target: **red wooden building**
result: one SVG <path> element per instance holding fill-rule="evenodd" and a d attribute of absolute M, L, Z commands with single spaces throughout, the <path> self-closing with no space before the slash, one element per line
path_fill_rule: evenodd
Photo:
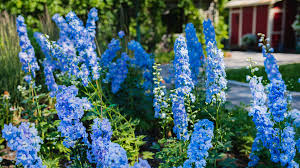
<path fill-rule="evenodd" d="M 272 47 L 278 50 L 284 50 L 293 49 L 295 46 L 295 33 L 291 26 L 295 18 L 297 11 L 296 12 L 297 5 L 296 0 L 230 0 L 226 5 L 227 8 L 229 8 L 229 26 L 230 46 L 233 48 L 240 46 L 242 41 L 242 37 L 247 34 L 252 34 L 263 33 L 270 39 Z"/>

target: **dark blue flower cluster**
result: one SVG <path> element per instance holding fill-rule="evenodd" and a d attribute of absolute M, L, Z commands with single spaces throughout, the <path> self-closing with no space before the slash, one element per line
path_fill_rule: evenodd
<path fill-rule="evenodd" d="M 225 89 L 227 88 L 227 84 L 225 68 L 223 57 L 223 52 L 219 49 L 218 49 L 216 45 L 213 45 L 213 43 L 209 42 L 206 49 L 207 53 L 207 57 L 206 62 L 207 60 L 206 69 L 206 101 L 207 103 L 224 102 L 226 101 Z"/>
<path fill-rule="evenodd" d="M 117 55 L 117 52 L 121 50 L 120 41 L 119 39 L 112 39 L 110 43 L 109 42 L 108 47 L 104 52 L 101 57 L 101 61 L 100 62 L 102 67 L 107 68 L 108 68 L 110 64 Z"/>
<path fill-rule="evenodd" d="M 131 60 L 132 66 L 136 66 L 141 69 L 142 69 L 143 73 L 144 81 L 143 86 L 145 90 L 149 90 L 152 89 L 152 81 L 153 77 L 152 72 L 152 67 L 154 63 L 154 59 L 152 57 L 151 59 L 151 54 L 149 54 L 145 51 L 140 43 L 134 40 L 133 40 L 128 43 L 128 48 L 134 52 L 134 58 Z"/>
<path fill-rule="evenodd" d="M 197 78 L 199 74 L 200 70 L 200 67 L 204 65 L 205 61 L 205 56 L 203 52 L 202 46 L 197 37 L 196 32 L 196 31 L 193 24 L 192 23 L 188 23 L 185 29 L 187 44 L 189 59 L 190 66 L 192 74 L 192 78 L 195 85 L 197 82 Z"/>
<path fill-rule="evenodd" d="M 5 125 L 4 124 L 4 128 L 2 131 L 2 136 L 7 142 L 8 147 L 12 150 L 16 151 L 16 165 L 21 164 L 26 168 L 46 168 L 46 166 L 44 166 L 43 167 L 41 158 L 37 155 L 40 149 L 40 144 L 43 143 L 40 137 L 39 136 L 34 124 L 26 123 L 28 122 L 23 122 L 18 128 L 12 125 L 13 124 Z"/>
<path fill-rule="evenodd" d="M 24 17 L 20 15 L 20 16 L 17 17 L 16 22 L 17 30 L 19 38 L 20 43 L 21 51 L 19 54 L 19 58 L 21 63 L 22 63 L 22 70 L 26 73 L 26 77 L 25 75 L 24 80 L 28 83 L 30 83 L 32 81 L 32 77 L 35 78 L 36 74 L 36 70 L 37 72 L 40 68 L 35 57 L 35 53 L 30 41 L 28 37 L 27 30 L 25 22 Z"/>
<path fill-rule="evenodd" d="M 209 42 L 213 44 L 213 45 L 217 45 L 217 43 L 215 37 L 215 30 L 213 25 L 210 19 L 203 21 L 203 32 L 205 36 L 205 42 L 207 47 L 209 43 Z"/>
<path fill-rule="evenodd" d="M 191 168 L 194 163 L 195 167 L 196 168 L 204 168 L 206 165 L 206 161 L 205 159 L 208 155 L 208 151 L 212 146 L 211 140 L 212 140 L 214 128 L 213 122 L 210 121 L 206 119 L 205 119 L 198 121 L 194 126 L 194 131 L 191 137 L 189 146 L 188 147 L 187 156 L 188 154 L 188 159 L 184 162 L 183 167 L 184 168 Z"/>
<path fill-rule="evenodd" d="M 111 62 L 109 66 L 108 72 L 105 79 L 106 82 L 111 81 L 111 88 L 113 93 L 117 93 L 121 87 L 121 85 L 125 80 L 127 76 L 128 70 L 128 63 L 130 60 L 130 59 L 127 54 L 128 53 L 123 52 L 121 55 L 121 58 L 117 59 L 117 61 L 115 62 Z"/>
<path fill-rule="evenodd" d="M 87 98 L 83 98 L 81 99 L 77 97 L 76 97 L 78 93 L 78 89 L 74 86 L 68 86 L 70 87 L 63 86 L 59 86 L 59 88 L 58 92 L 56 96 L 56 101 L 57 101 L 55 106 L 57 111 L 58 116 L 61 121 L 59 126 L 58 129 L 61 133 L 61 137 L 65 137 L 64 144 L 67 148 L 74 147 L 78 139 L 83 138 L 83 142 L 88 142 L 87 139 L 88 136 L 85 128 L 80 120 L 84 114 L 84 110 L 88 110 L 91 109 L 91 105 Z"/>
<path fill-rule="evenodd" d="M 193 94 L 191 92 L 194 86 L 193 82 L 191 78 L 191 74 L 189 62 L 189 58 L 186 44 L 185 39 L 183 36 L 179 36 L 176 40 L 174 46 L 175 58 L 173 64 L 174 64 L 175 74 L 175 85 L 176 93 L 173 95 L 172 100 L 172 107 L 174 122 L 174 126 L 173 130 L 176 134 L 178 139 L 182 139 L 187 140 L 188 138 L 188 134 L 187 125 L 188 127 L 187 114 L 185 108 L 184 101 L 186 96 L 187 96 L 193 100 L 194 98 Z"/>
<path fill-rule="evenodd" d="M 105 118 L 101 121 L 99 118 L 95 118 L 92 127 L 91 141 L 92 139 L 91 148 L 90 152 L 88 152 L 88 158 L 91 163 L 96 163 L 97 165 L 97 167 L 105 167 L 105 156 L 108 155 L 109 150 L 109 146 L 111 142 L 112 130 L 109 120 Z"/>

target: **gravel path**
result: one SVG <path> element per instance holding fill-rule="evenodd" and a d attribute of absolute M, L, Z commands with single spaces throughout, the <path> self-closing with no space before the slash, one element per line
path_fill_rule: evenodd
<path fill-rule="evenodd" d="M 264 57 L 263 59 L 262 53 L 258 52 L 247 52 L 235 51 L 231 51 L 232 56 L 230 57 L 224 58 L 226 68 L 239 68 L 248 66 L 250 64 L 246 61 L 247 59 L 247 58 L 251 57 L 253 61 L 257 62 L 258 65 L 263 65 Z M 274 57 L 275 56 L 277 60 L 279 65 L 285 64 L 296 63 L 300 63 L 300 54 L 296 54 L 278 53 L 274 53 Z"/>

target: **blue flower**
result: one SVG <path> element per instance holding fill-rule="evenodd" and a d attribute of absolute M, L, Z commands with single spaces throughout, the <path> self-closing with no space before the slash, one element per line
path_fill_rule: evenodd
<path fill-rule="evenodd" d="M 27 34 L 27 30 L 24 18 L 22 17 L 24 16 L 19 15 L 16 20 L 16 22 L 17 30 L 20 42 L 21 52 L 19 53 L 19 57 L 20 61 L 22 64 L 22 70 L 27 74 L 24 78 L 27 83 L 30 83 L 32 79 L 32 77 L 35 78 L 36 74 L 36 70 L 37 72 L 40 68 L 35 57 L 35 53 Z"/>
<path fill-rule="evenodd" d="M 217 44 L 215 37 L 215 33 L 214 26 L 213 27 L 212 23 L 210 19 L 203 21 L 203 32 L 205 36 L 205 42 L 207 47 L 209 44 L 209 42 L 213 44 L 215 47 Z"/>
<path fill-rule="evenodd" d="M 40 137 L 39 136 L 34 124 L 23 122 L 18 128 L 12 125 L 13 124 L 5 125 L 4 124 L 4 128 L 2 131 L 2 137 L 8 142 L 7 144 L 12 150 L 16 151 L 16 165 L 21 164 L 26 168 L 28 167 L 37 168 L 46 168 L 46 166 L 44 166 L 43 167 L 41 158 L 37 155 L 40 150 L 40 144 L 43 143 Z"/>
<path fill-rule="evenodd" d="M 105 157 L 105 167 L 114 168 L 129 168 L 129 166 L 126 152 L 119 144 L 110 142 L 109 146 L 109 150 L 108 154 Z"/>
<path fill-rule="evenodd" d="M 127 54 L 128 53 L 123 52 L 121 55 L 121 59 L 120 57 L 116 62 L 112 62 L 109 67 L 108 72 L 106 75 L 105 81 L 107 82 L 111 80 L 111 87 L 112 91 L 114 94 L 118 92 L 121 87 L 121 85 L 125 80 L 127 76 L 128 70 L 128 63 L 130 59 Z"/>
<path fill-rule="evenodd" d="M 83 98 L 81 99 L 77 97 L 76 97 L 78 93 L 78 89 L 74 86 L 68 86 L 70 87 L 63 86 L 59 86 L 59 88 L 58 92 L 56 96 L 56 105 L 55 105 L 59 119 L 61 120 L 60 124 L 58 128 L 59 132 L 61 132 L 62 137 L 65 137 L 64 144 L 67 148 L 74 147 L 78 139 L 82 138 L 84 142 L 87 142 L 87 135 L 86 130 L 81 121 L 80 120 L 84 114 L 84 110 L 88 110 L 91 109 L 91 105 L 87 98 Z"/>
<path fill-rule="evenodd" d="M 206 69 L 206 102 L 209 103 L 213 102 L 214 103 L 218 101 L 221 102 L 225 102 L 226 100 L 225 89 L 227 88 L 227 84 L 225 68 L 223 57 L 223 52 L 217 48 L 217 46 L 210 42 L 209 42 L 206 49 L 207 53 L 207 57 L 206 62 L 207 60 Z"/>
<path fill-rule="evenodd" d="M 130 168 L 151 168 L 151 167 L 148 162 L 147 160 L 142 160 L 144 159 L 139 158 L 139 162 L 137 162 L 134 164 L 135 165 Z"/>
<path fill-rule="evenodd" d="M 109 147 L 112 134 L 112 129 L 109 120 L 105 118 L 101 121 L 99 118 L 95 118 L 97 119 L 94 119 L 94 123 L 92 126 L 92 131 L 91 138 L 92 142 L 91 146 L 91 150 L 88 154 L 89 157 L 88 158 L 91 163 L 96 163 L 98 168 L 99 167 L 104 166 L 105 156 L 108 155 L 109 151 Z"/>
<path fill-rule="evenodd" d="M 102 67 L 107 68 L 108 68 L 111 63 L 116 56 L 117 56 L 117 52 L 121 50 L 120 41 L 117 39 L 112 39 L 110 43 L 109 42 L 108 47 L 104 52 L 101 57 L 101 61 L 100 62 Z"/>
<path fill-rule="evenodd" d="M 121 39 L 125 36 L 125 32 L 123 31 L 119 31 L 118 34 L 119 38 L 121 38 Z"/>
<path fill-rule="evenodd" d="M 194 131 L 191 137 L 187 152 L 188 158 L 184 163 L 182 167 L 187 168 L 193 167 L 190 165 L 195 164 L 195 168 L 202 168 L 206 166 L 206 160 L 205 160 L 208 155 L 208 151 L 212 146 L 211 140 L 212 140 L 214 128 L 213 122 L 210 121 L 206 119 L 205 119 L 198 121 L 194 126 Z"/>
<path fill-rule="evenodd" d="M 198 39 L 196 35 L 196 31 L 193 24 L 192 23 L 188 23 L 185 29 L 186 35 L 188 52 L 189 58 L 189 62 L 191 67 L 192 77 L 195 84 L 197 83 L 197 78 L 199 74 L 199 70 L 201 66 L 203 66 L 205 59 L 205 57 L 203 51 L 202 46 Z"/>
<path fill-rule="evenodd" d="M 184 104 L 185 95 L 192 99 L 193 95 L 192 96 L 191 92 L 194 86 L 193 82 L 191 78 L 191 73 L 190 69 L 188 53 L 185 38 L 181 36 L 179 36 L 176 40 L 175 44 L 174 45 L 175 57 L 174 61 L 175 77 L 175 87 L 176 91 L 172 98 L 172 107 L 174 122 L 174 126 L 173 130 L 176 134 L 178 139 L 182 139 L 187 140 L 188 138 L 188 132 L 187 128 L 188 124 L 187 119 L 187 115 Z"/>

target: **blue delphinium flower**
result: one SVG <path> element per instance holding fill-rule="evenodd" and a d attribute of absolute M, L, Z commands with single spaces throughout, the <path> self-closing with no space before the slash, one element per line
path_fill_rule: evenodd
<path fill-rule="evenodd" d="M 26 76 L 24 78 L 27 83 L 30 83 L 32 79 L 32 77 L 35 78 L 36 70 L 37 72 L 40 68 L 35 57 L 35 53 L 27 34 L 27 30 L 24 18 L 22 17 L 24 16 L 19 15 L 16 20 L 16 22 L 17 30 L 20 42 L 21 52 L 19 53 L 19 57 L 20 61 L 22 64 L 22 69 L 26 74 Z"/>
<path fill-rule="evenodd" d="M 151 167 L 148 162 L 147 160 L 142 160 L 144 159 L 139 158 L 139 162 L 137 162 L 134 164 L 135 165 L 130 168 L 151 168 Z"/>
<path fill-rule="evenodd" d="M 98 168 L 106 165 L 104 164 L 105 158 L 105 156 L 108 155 L 109 151 L 109 147 L 112 134 L 112 129 L 109 120 L 105 118 L 101 121 L 99 118 L 95 118 L 97 119 L 94 119 L 94 123 L 92 126 L 92 130 L 91 139 L 92 141 L 91 146 L 91 150 L 88 154 L 89 157 L 88 158 L 91 163 L 96 163 Z"/>
<path fill-rule="evenodd" d="M 203 21 L 203 33 L 205 36 L 205 42 L 207 47 L 209 43 L 209 42 L 216 46 L 217 44 L 215 37 L 215 33 L 214 26 L 213 27 L 212 23 L 210 19 Z"/>
<path fill-rule="evenodd" d="M 2 137 L 8 142 L 7 144 L 10 149 L 16 151 L 16 165 L 21 164 L 26 168 L 46 168 L 46 166 L 44 166 L 43 167 L 41 158 L 37 155 L 40 149 L 40 144 L 43 143 L 40 137 L 39 136 L 34 124 L 23 122 L 18 128 L 12 125 L 13 124 L 5 125 L 4 124 L 4 128 L 2 131 Z"/>
<path fill-rule="evenodd" d="M 144 49 L 140 43 L 134 40 L 133 40 L 128 43 L 128 48 L 133 51 L 134 51 L 134 57 L 131 61 L 132 65 L 134 65 L 142 69 L 143 73 L 144 80 L 143 87 L 146 90 L 151 90 L 152 88 L 152 78 L 153 80 L 152 71 L 152 67 L 154 63 L 154 59 L 152 57 L 151 59 L 151 54 L 148 54 Z"/>
<path fill-rule="evenodd" d="M 121 85 L 125 80 L 127 76 L 128 70 L 128 63 L 130 59 L 127 54 L 128 53 L 123 52 L 121 55 L 121 59 L 120 57 L 116 62 L 113 62 L 110 64 L 108 74 L 107 72 L 105 80 L 106 82 L 111 81 L 111 87 L 112 91 L 114 94 L 118 92 L 121 87 Z"/>
<path fill-rule="evenodd" d="M 45 79 L 45 84 L 46 84 L 49 91 L 50 91 L 50 95 L 51 97 L 55 97 L 55 95 L 58 89 L 58 87 L 55 81 L 55 79 L 53 74 L 57 66 L 56 67 L 56 62 L 53 61 L 52 56 L 52 54 L 54 58 L 56 54 L 54 48 L 52 51 L 51 46 L 51 45 L 47 38 L 43 35 L 40 33 L 36 32 L 35 31 L 34 36 L 36 40 L 40 46 L 42 50 L 45 55 L 45 58 L 43 62 Z"/>
<path fill-rule="evenodd" d="M 91 36 L 90 38 L 94 39 L 96 34 L 96 22 L 99 18 L 98 17 L 98 10 L 96 8 L 92 8 L 88 14 L 88 18 L 86 24 L 86 28 L 88 31 L 90 36 Z"/>
<path fill-rule="evenodd" d="M 84 110 L 88 110 L 91 109 L 91 105 L 87 98 L 83 98 L 81 99 L 77 97 L 76 97 L 78 93 L 78 89 L 74 86 L 68 86 L 70 87 L 63 86 L 59 86 L 59 88 L 58 92 L 56 96 L 56 101 L 57 101 L 55 106 L 57 111 L 58 116 L 61 121 L 59 126 L 58 129 L 61 133 L 62 137 L 65 137 L 64 144 L 67 148 L 74 147 L 74 146 L 78 139 L 83 138 L 83 142 L 87 142 L 87 135 L 86 130 L 81 121 L 80 120 L 84 114 Z"/>
<path fill-rule="evenodd" d="M 173 64 L 174 64 L 175 74 L 175 85 L 176 93 L 173 95 L 172 100 L 172 107 L 174 122 L 174 127 L 173 129 L 176 134 L 178 139 L 182 139 L 187 140 L 188 138 L 188 132 L 187 128 L 188 124 L 187 119 L 187 115 L 184 104 L 184 100 L 186 96 L 187 96 L 192 99 L 194 97 L 191 93 L 192 90 L 194 86 L 193 82 L 191 78 L 191 73 L 189 65 L 189 60 L 187 48 L 185 40 L 185 38 L 181 36 L 179 36 L 176 40 L 174 45 L 175 57 Z"/>
<path fill-rule="evenodd" d="M 110 142 L 109 147 L 109 151 L 107 155 L 105 157 L 105 167 L 114 168 L 127 168 L 129 167 L 128 160 L 126 152 L 120 145 L 116 143 Z"/>
<path fill-rule="evenodd" d="M 199 74 L 199 70 L 200 68 L 204 63 L 205 57 L 203 51 L 202 46 L 198 39 L 196 35 L 196 31 L 193 24 L 192 23 L 188 23 L 185 29 L 186 36 L 187 42 L 188 53 L 189 57 L 189 61 L 191 69 L 192 74 L 192 78 L 195 85 L 197 82 L 197 78 Z"/>
<path fill-rule="evenodd" d="M 257 129 L 257 134 L 252 146 L 252 154 L 251 152 L 250 157 L 251 161 L 248 164 L 250 167 L 255 165 L 258 163 L 259 159 L 257 155 L 255 153 L 261 150 L 259 146 L 260 143 L 267 147 L 269 143 L 269 139 L 273 139 L 272 137 L 273 127 L 274 123 L 271 121 L 271 117 L 270 113 L 268 113 L 266 105 L 265 105 L 267 97 L 264 91 L 264 87 L 261 82 L 262 78 L 254 76 L 254 77 L 250 78 L 250 82 L 249 83 L 253 100 L 249 114 L 249 116 L 252 116 Z"/>
<path fill-rule="evenodd" d="M 194 126 L 194 131 L 191 137 L 190 143 L 187 151 L 188 159 L 184 162 L 183 166 L 184 168 L 188 168 L 192 167 L 193 163 L 195 166 L 195 168 L 202 168 L 206 166 L 206 161 L 205 159 L 208 155 L 208 151 L 212 146 L 211 140 L 212 140 L 214 128 L 213 122 L 210 121 L 206 119 L 205 119 L 198 121 Z"/>
<path fill-rule="evenodd" d="M 121 50 L 120 41 L 117 39 L 112 39 L 110 43 L 109 42 L 108 47 L 104 52 L 101 57 L 101 62 L 100 60 L 101 66 L 103 66 L 104 68 L 108 68 L 110 64 L 117 55 L 117 52 Z"/>
<path fill-rule="evenodd" d="M 99 71 L 99 67 L 98 62 L 99 60 L 95 51 L 96 47 L 95 41 L 95 23 L 98 19 L 96 9 L 92 9 L 89 14 L 89 16 L 87 28 L 85 28 L 82 21 L 77 17 L 75 13 L 71 11 L 66 15 L 66 19 L 68 23 L 71 30 L 71 34 L 72 40 L 78 53 L 81 58 L 83 58 L 84 62 L 86 65 L 88 71 L 92 70 L 92 76 L 94 80 L 97 80 L 100 76 Z"/>
<path fill-rule="evenodd" d="M 121 39 L 125 36 L 125 32 L 123 31 L 119 31 L 118 34 L 119 38 L 121 38 Z"/>
<path fill-rule="evenodd" d="M 216 47 L 217 46 L 212 44 L 214 43 L 209 42 L 206 49 L 207 53 L 207 57 L 206 62 L 207 60 L 206 69 L 206 101 L 207 103 L 224 102 L 226 101 L 225 89 L 227 88 L 227 84 L 225 68 L 223 57 L 223 52 Z"/>

